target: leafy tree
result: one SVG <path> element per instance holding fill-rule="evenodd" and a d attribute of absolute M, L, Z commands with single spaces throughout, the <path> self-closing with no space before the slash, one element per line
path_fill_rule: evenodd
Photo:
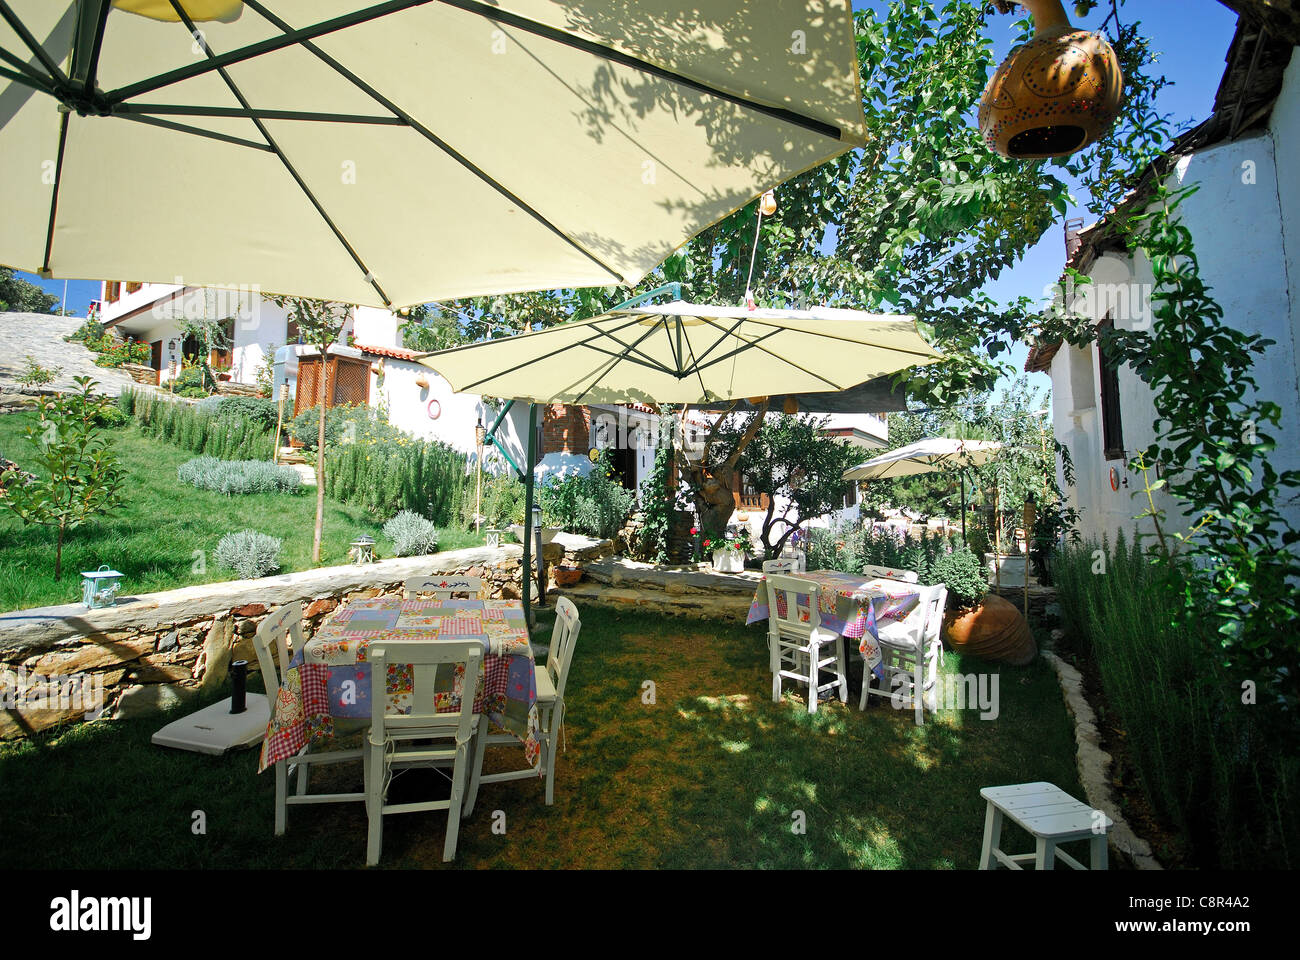
<path fill-rule="evenodd" d="M 748 444 L 739 460 L 739 466 L 755 490 L 769 495 L 769 505 L 762 524 L 760 539 L 768 556 L 775 556 L 804 519 L 823 515 L 839 507 L 853 482 L 842 479 L 843 473 L 858 461 L 859 451 L 850 445 L 821 434 L 828 418 L 779 414 L 766 417 L 753 440 Z M 783 501 L 782 511 L 777 513 L 778 493 Z M 780 524 L 786 525 L 778 537 L 777 529 Z"/>
<path fill-rule="evenodd" d="M 0 311 L 29 312 L 47 314 L 55 314 L 55 306 L 60 302 L 58 297 L 44 292 L 40 287 L 16 276 L 12 268 L 0 266 Z"/>
<path fill-rule="evenodd" d="M 287 311 L 289 320 L 296 323 L 304 342 L 316 346 L 322 363 L 321 374 L 318 378 L 317 405 L 322 411 L 326 409 L 327 370 L 328 350 L 336 342 L 351 313 L 351 306 L 336 302 L 269 294 L 266 299 Z M 317 501 L 313 545 L 313 562 L 320 563 L 326 480 L 325 470 L 327 417 L 321 415 L 318 419 L 317 457 Z"/>
<path fill-rule="evenodd" d="M 92 392 L 97 382 L 88 377 L 76 377 L 77 392 L 40 397 L 38 422 L 26 429 L 26 437 L 36 451 L 31 462 L 44 470 L 45 475 L 23 480 L 14 466 L 6 469 L 0 477 L 0 503 L 25 523 L 53 527 L 57 531 L 55 579 L 61 579 L 61 553 L 67 533 L 98 516 L 106 514 L 122 503 L 121 488 L 125 476 L 109 443 L 97 426 L 97 421 L 108 418 L 107 409 L 117 406 L 112 399 Z"/>

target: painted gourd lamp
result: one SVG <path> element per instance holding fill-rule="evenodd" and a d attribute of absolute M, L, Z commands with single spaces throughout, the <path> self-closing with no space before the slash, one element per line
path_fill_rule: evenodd
<path fill-rule="evenodd" d="M 1029 41 L 1014 48 L 992 76 L 981 99 L 978 118 L 980 130 L 989 148 L 1004 156 L 1020 159 L 1068 156 L 1102 138 L 1114 123 L 1122 102 L 1123 78 L 1117 56 L 1103 34 L 1072 27 L 1059 0 L 1018 0 L 1032 14 L 1036 32 Z"/>

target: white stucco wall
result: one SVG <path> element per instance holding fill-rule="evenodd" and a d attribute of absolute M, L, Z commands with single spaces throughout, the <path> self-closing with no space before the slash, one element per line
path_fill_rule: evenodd
<path fill-rule="evenodd" d="M 1297 304 L 1300 300 L 1300 179 L 1294 168 L 1300 149 L 1300 96 L 1297 65 L 1292 63 L 1269 130 L 1183 158 L 1171 176 L 1171 187 L 1198 184 L 1198 191 L 1183 201 L 1179 214 L 1192 232 L 1201 274 L 1223 311 L 1225 321 L 1237 329 L 1276 341 L 1253 366 L 1259 394 L 1282 408 L 1281 427 L 1268 429 L 1278 442 L 1269 459 L 1276 470 L 1300 469 L 1300 376 L 1297 372 Z M 1081 530 L 1087 535 L 1151 532 L 1151 522 L 1133 519 L 1148 508 L 1140 474 L 1126 472 L 1123 461 L 1104 459 L 1100 406 L 1100 367 L 1095 343 L 1081 350 L 1062 345 L 1051 365 L 1054 420 L 1057 436 L 1071 450 L 1077 486 L 1067 492 L 1067 500 L 1081 512 Z M 1125 366 L 1118 371 L 1124 446 L 1128 457 L 1154 440 L 1154 409 L 1149 389 Z M 1096 283 L 1128 283 L 1148 297 L 1153 275 L 1145 258 L 1107 254 L 1088 271 Z M 1168 497 L 1157 493 L 1156 504 L 1167 512 L 1170 528 L 1186 530 L 1187 522 Z M 1280 504 L 1292 523 L 1300 527 L 1300 501 Z M 1121 489 L 1112 492 L 1108 478 L 1111 466 L 1120 471 Z M 1146 322 L 1141 312 L 1118 327 Z M 1284 158 L 1279 178 L 1277 156 Z"/>

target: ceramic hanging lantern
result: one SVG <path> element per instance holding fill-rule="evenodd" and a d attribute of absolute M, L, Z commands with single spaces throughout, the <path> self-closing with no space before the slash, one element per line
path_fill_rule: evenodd
<path fill-rule="evenodd" d="M 1103 34 L 1072 27 L 1059 0 L 1018 0 L 1033 14 L 1035 37 L 1013 49 L 988 82 L 979 107 L 979 128 L 989 148 L 1011 158 L 1042 158 L 1069 155 L 1103 138 L 1117 117 L 1122 100 L 1123 76 L 1113 49 Z"/>

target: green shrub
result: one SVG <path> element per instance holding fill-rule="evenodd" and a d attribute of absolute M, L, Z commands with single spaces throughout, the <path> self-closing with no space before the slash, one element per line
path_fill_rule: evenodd
<path fill-rule="evenodd" d="M 233 570 L 243 579 L 259 578 L 279 568 L 278 556 L 283 544 L 280 539 L 248 529 L 227 534 L 219 541 L 215 555 L 218 564 Z"/>
<path fill-rule="evenodd" d="M 72 334 L 65 339 L 70 342 L 82 342 L 88 346 L 92 343 L 98 345 L 105 335 L 103 325 L 95 320 L 88 319 Z"/>
<path fill-rule="evenodd" d="M 120 428 L 130 421 L 119 405 L 105 405 L 98 408 L 92 417 L 92 422 L 97 426 L 111 428 Z"/>
<path fill-rule="evenodd" d="M 563 527 L 568 532 L 577 533 L 600 538 L 612 538 L 624 524 L 635 498 L 634 492 L 623 487 L 614 476 L 602 459 L 598 458 L 587 475 L 550 480 L 539 487 L 537 492 L 544 524 Z"/>
<path fill-rule="evenodd" d="M 438 535 L 436 526 L 426 518 L 412 511 L 402 510 L 383 525 L 383 532 L 393 545 L 394 555 L 400 557 L 430 554 L 437 551 Z"/>
<path fill-rule="evenodd" d="M 386 423 L 373 408 L 362 404 L 343 404 L 329 409 L 326 419 L 326 443 L 328 447 L 355 443 L 359 444 L 404 438 L 411 439 L 404 432 Z M 307 451 L 314 451 L 317 445 L 319 429 L 319 406 L 314 406 L 299 413 L 291 422 L 289 432 Z"/>
<path fill-rule="evenodd" d="M 273 455 L 274 433 L 256 422 L 240 418 L 221 418 L 214 413 L 210 405 L 182 403 L 159 394 L 138 392 L 126 389 L 119 399 L 119 407 L 132 418 L 146 435 L 172 442 L 196 454 L 204 454 L 226 460 L 270 460 Z"/>
<path fill-rule="evenodd" d="M 224 461 L 208 456 L 202 456 L 182 463 L 177 469 L 178 481 L 197 487 L 229 495 L 284 492 L 297 493 L 301 488 L 301 477 L 292 467 L 274 464 L 266 461 Z"/>
<path fill-rule="evenodd" d="M 1107 706 L 1125 735 L 1126 752 L 1138 785 L 1155 814 L 1185 846 L 1183 853 L 1198 867 L 1213 869 L 1295 868 L 1300 842 L 1300 820 L 1291 811 L 1300 788 L 1300 760 L 1261 732 L 1254 704 L 1245 703 L 1240 678 L 1224 673 L 1218 641 L 1208 625 L 1190 631 L 1178 626 L 1178 602 L 1163 578 L 1183 579 L 1178 566 L 1155 566 L 1136 543 L 1130 548 L 1121 536 L 1114 548 L 1094 541 L 1057 550 L 1052 562 L 1065 627 L 1071 643 L 1095 662 Z"/>
<path fill-rule="evenodd" d="M 151 345 L 133 340 L 117 340 L 110 338 L 98 345 L 99 352 L 94 361 L 96 365 L 109 368 L 119 367 L 126 363 L 149 364 L 151 356 Z"/>
<path fill-rule="evenodd" d="M 420 441 L 385 425 L 394 434 L 393 438 L 382 442 L 370 439 L 330 446 L 326 460 L 325 494 L 337 501 L 361 506 L 375 517 L 389 517 L 401 510 L 411 510 L 428 518 L 438 527 L 450 526 L 461 511 L 467 486 L 473 487 L 465 455 L 440 442 Z"/>
<path fill-rule="evenodd" d="M 974 608 L 982 603 L 989 589 L 981 560 L 968 549 L 962 548 L 938 557 L 935 561 L 929 582 L 946 584 L 948 594 L 948 608 L 958 610 Z"/>
<path fill-rule="evenodd" d="M 233 420 L 244 419 L 257 424 L 268 430 L 274 430 L 277 422 L 277 406 L 274 401 L 259 397 L 230 396 L 216 398 L 217 402 L 213 405 L 216 418 L 223 420 Z"/>
<path fill-rule="evenodd" d="M 16 378 L 17 382 L 27 387 L 38 388 L 46 386 L 56 380 L 62 372 L 62 367 L 44 368 L 30 354 L 24 358 L 24 371 Z"/>
<path fill-rule="evenodd" d="M 482 483 L 480 512 L 484 519 L 485 526 L 500 529 L 523 522 L 524 500 L 525 493 L 523 483 L 511 472 L 492 476 L 484 475 Z M 474 505 L 473 491 L 471 486 L 467 491 L 468 495 L 463 499 L 462 522 L 467 526 L 472 526 Z"/>
<path fill-rule="evenodd" d="M 992 543 L 986 530 L 982 526 L 970 525 L 967 531 L 967 543 L 970 549 L 978 558 L 992 552 Z"/>

